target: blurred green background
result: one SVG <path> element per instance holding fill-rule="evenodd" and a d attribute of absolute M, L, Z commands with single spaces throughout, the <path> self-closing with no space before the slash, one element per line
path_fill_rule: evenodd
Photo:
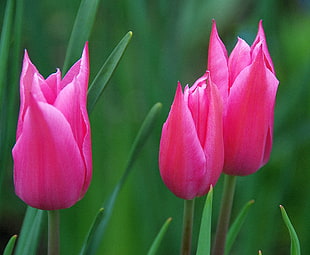
<path fill-rule="evenodd" d="M 233 219 L 241 206 L 251 199 L 256 200 L 230 254 L 257 254 L 260 248 L 264 254 L 280 255 L 289 253 L 290 242 L 288 233 L 281 218 L 279 204 L 284 205 L 300 238 L 302 254 L 310 254 L 310 184 L 310 0 L 263 0 L 259 1 L 225 0 L 174 0 L 166 1 L 126 0 L 120 1 L 106 0 L 100 2 L 94 26 L 89 40 L 91 68 L 91 80 L 122 37 L 129 31 L 133 31 L 133 37 L 126 52 L 103 95 L 91 115 L 93 146 L 93 179 L 87 195 L 72 208 L 61 211 L 61 242 L 62 254 L 77 254 L 94 216 L 123 173 L 131 144 L 145 116 L 155 102 L 163 102 L 163 108 L 159 121 L 135 165 L 134 170 L 121 192 L 98 254 L 145 254 L 164 221 L 169 217 L 173 218 L 158 254 L 179 254 L 183 201 L 175 197 L 162 183 L 157 165 L 158 149 L 161 127 L 167 116 L 175 91 L 177 81 L 181 81 L 182 85 L 191 84 L 204 73 L 206 67 L 208 44 L 212 18 L 216 18 L 219 34 L 230 52 L 239 36 L 251 44 L 257 32 L 258 21 L 262 18 L 270 51 L 280 83 L 277 98 L 275 113 L 274 148 L 269 163 L 254 175 L 238 178 L 234 207 L 232 214 Z M 64 58 L 73 24 L 79 5 L 79 1 L 63 0 L 43 1 L 27 1 L 24 6 L 20 55 L 26 47 L 33 62 L 45 77 L 63 65 Z M 0 226 L 1 252 L 10 235 L 18 234 L 26 208 L 25 204 L 15 196 L 12 179 L 12 161 L 10 151 L 14 143 L 19 98 L 17 85 L 19 77 L 11 77 L 8 71 L 3 89 L 11 95 L 10 100 L 1 101 L 1 155 L 0 168 L 3 179 L 0 188 Z M 197 198 L 193 246 L 195 251 L 204 198 Z M 223 177 L 215 187 L 213 219 L 215 225 L 219 208 Z M 0 0 L 0 21 L 2 26 L 6 1 Z M 46 231 L 44 230 L 39 254 L 45 254 Z M 17 59 L 10 55 L 9 66 Z M 21 70 L 21 55 L 18 61 L 18 69 Z"/>

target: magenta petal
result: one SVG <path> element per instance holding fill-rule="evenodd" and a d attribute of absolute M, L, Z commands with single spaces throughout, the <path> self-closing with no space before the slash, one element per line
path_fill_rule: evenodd
<path fill-rule="evenodd" d="M 31 90 L 28 94 L 27 97 L 31 96 L 30 95 L 30 94 L 39 102 L 45 102 L 50 103 L 54 101 L 56 94 L 55 96 L 54 92 L 49 86 L 46 81 L 41 75 L 35 74 L 34 75 Z"/>
<path fill-rule="evenodd" d="M 247 175 L 255 172 L 266 162 L 266 158 L 269 157 L 272 142 L 271 137 L 273 122 L 273 112 L 274 104 L 278 82 L 273 73 L 266 67 L 262 47 L 261 48 L 252 64 L 244 69 L 237 77 L 231 88 L 228 100 L 228 109 L 224 124 L 225 156 L 224 172 L 228 174 L 239 175 Z"/>
<path fill-rule="evenodd" d="M 274 66 L 269 52 L 265 35 L 262 23 L 262 21 L 261 19 L 258 26 L 258 30 L 257 35 L 251 47 L 251 51 L 253 52 L 252 57 L 252 59 L 255 59 L 257 52 L 256 50 L 255 52 L 255 47 L 257 50 L 257 44 L 262 43 L 263 51 L 265 58 L 267 68 L 275 74 Z"/>
<path fill-rule="evenodd" d="M 210 37 L 209 47 L 208 54 L 208 69 L 210 73 L 212 81 L 216 84 L 223 98 L 224 105 L 226 105 L 226 102 L 228 94 L 228 80 L 229 82 L 228 73 L 228 61 L 227 52 L 225 47 L 218 34 L 216 26 L 216 23 L 213 19 L 212 29 Z"/>
<path fill-rule="evenodd" d="M 190 88 L 186 87 L 184 91 L 184 97 L 187 104 L 190 110 L 193 120 L 195 124 L 197 134 L 202 147 L 204 148 L 206 139 L 207 130 L 207 126 L 206 124 L 208 120 L 209 100 L 206 87 L 207 87 L 206 81 L 208 80 L 209 72 L 206 72 L 201 78 L 196 81 L 194 85 Z"/>
<path fill-rule="evenodd" d="M 57 72 L 52 74 L 45 80 L 47 85 L 48 85 L 49 90 L 46 90 L 48 91 L 44 93 L 48 103 L 51 104 L 53 104 L 59 92 L 58 88 L 60 87 L 61 77 L 61 72 L 58 68 L 57 71 Z"/>
<path fill-rule="evenodd" d="M 207 112 L 208 118 L 206 124 L 206 138 L 204 144 L 204 150 L 206 159 L 206 166 L 207 172 L 205 175 L 205 182 L 209 190 L 209 185 L 215 186 L 216 183 L 219 177 L 222 172 L 224 160 L 224 152 L 223 129 L 223 110 L 222 99 L 217 87 L 213 83 L 210 78 L 208 81 L 207 90 L 208 97 L 207 101 L 209 102 L 208 113 Z"/>
<path fill-rule="evenodd" d="M 45 103 L 38 103 L 32 99 L 25 115 L 23 130 L 13 149 L 14 167 L 14 181 L 16 194 L 24 201 L 32 207 L 48 210 L 52 210 L 70 207 L 81 198 L 81 192 L 85 176 L 85 166 L 80 154 L 78 146 L 74 138 L 69 124 L 61 112 L 52 106 Z"/>
<path fill-rule="evenodd" d="M 193 120 L 190 111 L 185 103 L 183 96 L 181 85 L 179 83 L 178 85 L 176 93 L 168 118 L 163 127 L 160 145 L 159 160 L 160 173 L 163 180 L 167 187 L 177 196 L 184 199 L 192 199 L 206 189 L 206 188 L 202 186 L 203 177 L 206 170 L 205 165 L 206 159 L 198 138 Z"/>
<path fill-rule="evenodd" d="M 236 45 L 231 53 L 229 57 L 228 63 L 229 73 L 229 86 L 230 88 L 235 79 L 242 70 L 251 63 L 251 52 L 250 47 L 245 41 L 238 37 L 238 41 Z"/>
<path fill-rule="evenodd" d="M 91 178 L 92 172 L 91 145 L 90 124 L 87 113 L 86 106 L 86 98 L 81 90 L 82 86 L 81 87 L 80 82 L 76 77 L 73 81 L 61 90 L 55 102 L 54 106 L 61 111 L 67 120 L 71 127 L 73 134 L 85 163 L 86 171 L 85 183 L 83 190 L 87 191 Z"/>
<path fill-rule="evenodd" d="M 65 117 L 70 125 L 74 136 L 76 141 L 79 146 L 80 150 L 82 150 L 82 145 L 86 131 L 86 125 L 82 116 L 81 107 L 86 107 L 86 100 L 81 101 L 79 81 L 75 78 L 71 83 L 61 90 L 54 104 L 55 107 L 61 112 L 62 112 Z"/>
<path fill-rule="evenodd" d="M 70 83 L 72 82 L 75 77 L 77 77 L 82 87 L 81 90 L 85 96 L 86 97 L 87 90 L 88 88 L 89 68 L 89 57 L 88 44 L 86 41 L 82 55 L 81 59 L 74 64 L 66 74 L 62 81 L 61 80 L 60 90 L 62 89 Z"/>
<path fill-rule="evenodd" d="M 40 94 L 40 87 L 39 80 L 44 80 L 36 68 L 32 63 L 28 55 L 27 51 L 25 51 L 24 56 L 22 71 L 20 79 L 20 111 L 18 120 L 18 124 L 16 136 L 18 138 L 20 135 L 22 131 L 22 126 L 25 112 L 29 104 L 29 94 L 30 92 L 36 94 L 36 95 Z"/>
<path fill-rule="evenodd" d="M 204 175 L 204 181 L 200 186 L 206 188 L 203 190 L 197 196 L 206 194 L 211 184 L 215 185 L 222 171 L 224 158 L 223 126 L 222 119 L 223 110 L 222 99 L 217 87 L 212 83 L 209 77 L 209 72 L 207 71 L 201 78 L 197 80 L 193 86 L 189 89 L 186 86 L 184 93 L 184 98 L 188 105 L 193 118 L 200 143 L 204 151 L 206 159 L 206 171 Z"/>

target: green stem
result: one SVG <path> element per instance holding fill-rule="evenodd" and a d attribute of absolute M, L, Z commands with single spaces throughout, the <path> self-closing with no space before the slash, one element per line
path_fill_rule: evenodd
<path fill-rule="evenodd" d="M 181 251 L 181 255 L 190 255 L 191 250 L 192 234 L 193 225 L 194 211 L 194 205 L 195 200 L 194 199 L 192 200 L 184 200 L 184 205 L 183 224 L 182 244 Z"/>
<path fill-rule="evenodd" d="M 59 215 L 59 211 L 57 210 L 50 210 L 52 211 L 48 211 L 48 255 L 59 255 L 60 253 L 60 249 L 59 240 L 60 242 L 59 233 L 59 228 L 60 224 Z"/>
<path fill-rule="evenodd" d="M 226 240 L 226 236 L 229 224 L 234 194 L 236 181 L 236 176 L 226 175 L 225 174 L 224 186 L 223 195 L 222 199 L 221 206 L 217 228 L 213 250 L 213 255 L 223 255 L 224 253 Z"/>

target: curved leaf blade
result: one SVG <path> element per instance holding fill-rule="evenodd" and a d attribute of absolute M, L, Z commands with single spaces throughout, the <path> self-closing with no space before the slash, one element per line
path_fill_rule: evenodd
<path fill-rule="evenodd" d="M 96 232 L 96 230 L 98 227 L 98 226 L 102 220 L 103 216 L 104 208 L 100 208 L 91 227 L 87 236 L 87 238 L 84 243 L 81 251 L 80 254 L 87 254 L 86 251 L 89 250 L 89 247 L 91 243 L 92 238 L 93 239 Z"/>
<path fill-rule="evenodd" d="M 298 237 L 296 232 L 285 210 L 283 206 L 281 205 L 280 204 L 280 208 L 283 220 L 285 224 L 288 229 L 291 240 L 291 255 L 300 255 L 301 253 L 300 249 L 300 245 Z"/>
<path fill-rule="evenodd" d="M 250 201 L 246 203 L 231 226 L 228 232 L 225 247 L 225 255 L 228 255 L 233 244 L 236 239 L 237 235 L 238 235 L 243 224 L 250 208 L 254 203 L 255 202 L 254 200 L 250 200 Z"/>
<path fill-rule="evenodd" d="M 89 233 L 93 233 L 91 237 L 87 236 L 84 244 L 87 242 L 87 249 L 81 249 L 80 255 L 95 255 L 99 246 L 105 231 L 108 222 L 111 217 L 116 200 L 119 193 L 132 169 L 133 164 L 144 145 L 150 135 L 156 121 L 158 119 L 159 113 L 162 107 L 162 103 L 156 103 L 151 109 L 144 120 L 131 148 L 130 155 L 126 165 L 126 168 L 121 178 L 108 198 L 104 204 L 105 212 L 105 216 L 101 220 Z"/>
<path fill-rule="evenodd" d="M 19 237 L 15 251 L 14 255 L 35 255 L 39 240 L 40 233 L 41 233 L 42 226 L 42 222 L 45 211 L 33 208 L 29 206 L 28 205 Z"/>
<path fill-rule="evenodd" d="M 172 221 L 172 218 L 168 218 L 163 225 L 158 234 L 154 240 L 147 254 L 148 255 L 155 255 L 165 234 L 169 226 L 171 221 Z"/>
<path fill-rule="evenodd" d="M 199 235 L 198 244 L 196 255 L 208 255 L 210 254 L 211 246 L 211 228 L 212 210 L 213 192 L 213 188 L 211 187 L 206 199 L 203 211 L 203 213 L 201 221 L 200 231 Z"/>
<path fill-rule="evenodd" d="M 13 235 L 10 239 L 4 250 L 3 255 L 12 255 L 12 254 L 14 247 L 17 237 L 17 235 Z"/>
<path fill-rule="evenodd" d="M 122 39 L 114 49 L 95 77 L 89 88 L 88 93 L 88 99 L 87 108 L 89 113 L 92 111 L 101 94 L 102 94 L 112 75 L 123 55 L 132 37 L 132 33 L 130 30 Z"/>
<path fill-rule="evenodd" d="M 78 59 L 85 43 L 89 37 L 93 26 L 97 11 L 99 2 L 101 0 L 82 0 L 80 4 L 79 8 L 74 24 L 69 41 L 65 59 L 63 69 L 62 68 L 64 75 L 68 70 L 69 66 L 72 64 L 75 59 Z"/>

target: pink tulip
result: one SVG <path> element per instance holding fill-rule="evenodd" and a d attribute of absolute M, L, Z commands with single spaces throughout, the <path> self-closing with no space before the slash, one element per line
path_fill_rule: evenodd
<path fill-rule="evenodd" d="M 228 58 L 226 49 L 217 32 L 215 20 L 214 20 L 210 37 L 208 60 L 208 67 L 212 80 L 218 87 L 222 96 L 224 108 L 223 115 L 225 156 L 224 165 L 224 172 L 231 175 L 248 175 L 254 173 L 268 161 L 271 153 L 273 133 L 273 118 L 276 93 L 278 85 L 272 61 L 268 51 L 266 40 L 261 20 L 259 24 L 258 32 L 253 44 L 250 46 L 243 40 L 240 37 L 235 47 Z"/>
<path fill-rule="evenodd" d="M 161 177 L 168 188 L 177 196 L 184 199 L 192 199 L 197 196 L 201 196 L 207 193 L 211 185 L 215 185 L 222 171 L 224 154 L 222 128 L 222 101 L 218 90 L 208 77 L 208 72 L 203 76 L 197 80 L 194 85 L 190 88 L 186 86 L 183 94 L 180 82 L 178 85 L 175 97 L 167 120 L 163 126 L 160 144 L 159 159 L 159 165 Z"/>
<path fill-rule="evenodd" d="M 89 186 L 92 174 L 91 141 L 90 126 L 86 106 L 89 72 L 89 65 L 88 44 L 86 43 L 81 59 L 70 69 L 62 80 L 60 70 L 44 79 L 30 60 L 26 50 L 25 53 L 20 81 L 20 110 L 16 138 L 16 143 L 12 151 L 14 162 L 14 178 L 15 192 L 24 202 L 33 207 L 45 210 L 56 210 L 70 207 L 83 197 Z"/>

